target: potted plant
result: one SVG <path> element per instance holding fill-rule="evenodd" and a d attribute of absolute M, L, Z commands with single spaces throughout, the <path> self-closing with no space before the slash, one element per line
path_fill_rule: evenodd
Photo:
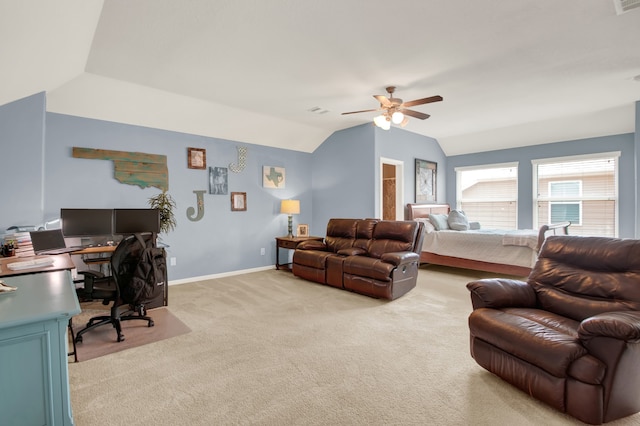
<path fill-rule="evenodd" d="M 176 205 L 172 197 L 164 190 L 163 192 L 147 199 L 150 207 L 159 210 L 160 218 L 160 232 L 167 233 L 175 229 L 177 223 L 174 212 Z"/>

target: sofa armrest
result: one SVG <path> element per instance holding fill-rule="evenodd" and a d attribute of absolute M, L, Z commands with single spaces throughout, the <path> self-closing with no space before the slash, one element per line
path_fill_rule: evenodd
<path fill-rule="evenodd" d="M 466 285 L 471 294 L 473 309 L 484 308 L 523 307 L 528 307 L 532 308 L 536 306 L 537 300 L 535 292 L 529 284 L 523 281 L 503 278 L 495 278 L 491 279 L 483 279 L 470 282 Z"/>
<path fill-rule="evenodd" d="M 640 341 L 640 311 L 618 311 L 595 315 L 582 321 L 578 329 L 578 334 L 581 340 L 587 341 L 597 337 L 608 337 L 628 342 L 636 342 Z"/>
<path fill-rule="evenodd" d="M 346 248 L 342 249 L 337 252 L 338 255 L 347 256 L 349 256 L 366 255 L 367 253 L 365 249 L 354 247 L 349 247 L 351 248 Z"/>
<path fill-rule="evenodd" d="M 415 261 L 419 261 L 419 255 L 414 252 L 410 252 L 395 252 L 385 253 L 379 258 L 383 261 L 394 265 L 397 266 Z"/>
<path fill-rule="evenodd" d="M 314 250 L 327 251 L 327 247 L 325 243 L 321 241 L 315 240 L 307 240 L 300 243 L 296 246 L 296 249 L 307 250 Z"/>

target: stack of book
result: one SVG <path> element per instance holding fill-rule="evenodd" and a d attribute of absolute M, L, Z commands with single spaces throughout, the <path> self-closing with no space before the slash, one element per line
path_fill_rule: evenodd
<path fill-rule="evenodd" d="M 17 257 L 26 257 L 35 255 L 29 232 L 16 232 L 16 233 L 5 236 L 5 239 L 9 238 L 14 240 L 17 244 L 15 248 L 15 253 Z"/>

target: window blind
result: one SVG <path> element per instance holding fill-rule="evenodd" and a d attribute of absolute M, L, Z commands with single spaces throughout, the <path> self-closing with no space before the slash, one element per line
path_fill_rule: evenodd
<path fill-rule="evenodd" d="M 534 164 L 536 204 L 536 214 L 538 226 L 545 223 L 555 223 L 568 220 L 572 222 L 569 233 L 576 235 L 609 236 L 614 237 L 618 235 L 617 212 L 618 188 L 617 181 L 618 153 L 608 153 L 597 156 L 571 157 L 564 159 L 537 160 Z"/>
<path fill-rule="evenodd" d="M 518 167 L 516 162 L 511 164 L 492 165 L 470 168 L 456 168 L 457 180 L 457 208 L 464 211 L 469 220 L 479 222 L 484 229 L 517 229 L 517 206 L 518 192 L 517 175 Z"/>

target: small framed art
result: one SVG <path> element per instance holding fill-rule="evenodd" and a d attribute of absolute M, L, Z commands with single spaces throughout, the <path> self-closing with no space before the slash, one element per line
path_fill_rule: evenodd
<path fill-rule="evenodd" d="M 297 236 L 300 237 L 308 237 L 309 235 L 309 228 L 308 224 L 298 224 L 297 227 Z"/>
<path fill-rule="evenodd" d="M 231 192 L 231 211 L 246 211 L 247 207 L 246 192 Z"/>
<path fill-rule="evenodd" d="M 193 169 L 206 169 L 206 149 L 194 148 L 188 147 L 188 168 Z"/>
<path fill-rule="evenodd" d="M 423 203 L 436 202 L 437 174 L 437 163 L 419 159 L 415 159 L 415 174 L 416 178 L 415 185 L 415 203 Z"/>
<path fill-rule="evenodd" d="M 225 167 L 209 167 L 209 193 L 219 195 L 228 195 L 228 169 Z"/>
<path fill-rule="evenodd" d="M 281 189 L 285 188 L 286 179 L 285 176 L 285 167 L 263 166 L 263 188 L 276 188 Z"/>

